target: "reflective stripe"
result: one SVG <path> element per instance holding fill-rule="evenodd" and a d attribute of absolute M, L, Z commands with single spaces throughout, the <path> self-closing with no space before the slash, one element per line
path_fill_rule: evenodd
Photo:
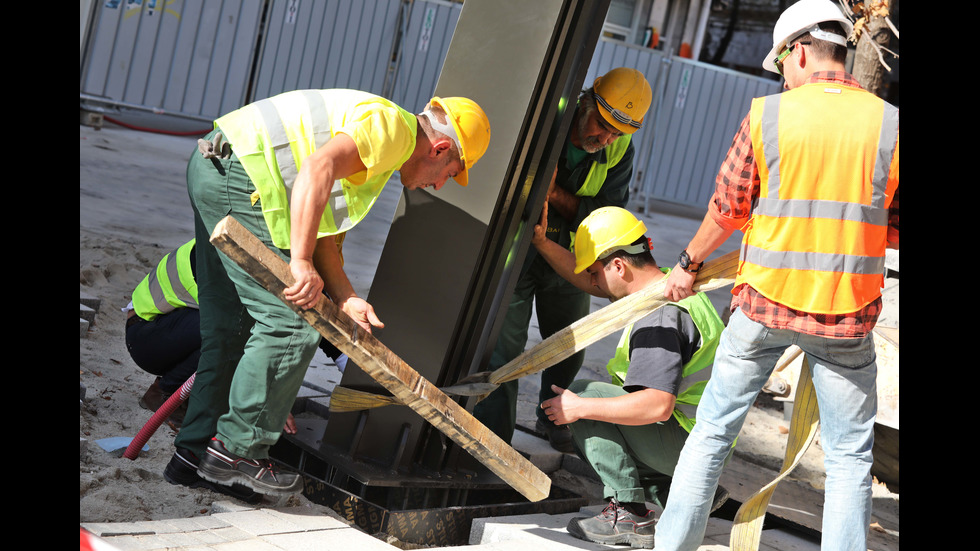
<path fill-rule="evenodd" d="M 767 97 L 763 107 L 763 112 L 761 122 L 761 131 L 766 162 L 769 173 L 768 181 L 769 191 L 769 196 L 778 199 L 780 179 L 779 172 L 779 158 L 778 140 L 779 134 L 778 127 L 780 95 Z"/>
<path fill-rule="evenodd" d="M 759 198 L 753 210 L 754 214 L 777 217 L 822 218 L 857 222 L 880 226 L 886 226 L 888 222 L 888 212 L 885 208 L 837 201 L 811 200 L 784 200 L 768 198 Z M 883 195 L 880 201 L 884 201 Z M 875 193 L 879 192 L 876 187 Z"/>
<path fill-rule="evenodd" d="M 166 298 L 158 272 L 162 267 L 166 272 L 167 284 L 179 277 L 176 267 L 175 254 L 167 254 L 157 269 L 148 274 L 148 288 L 155 307 L 159 311 L 165 313 L 173 310 Z"/>
<path fill-rule="evenodd" d="M 286 128 L 273 102 L 269 98 L 255 103 L 271 141 L 279 172 L 282 178 L 286 194 L 287 203 L 291 203 L 293 185 L 300 169 L 295 160 Z M 314 130 L 314 142 L 317 150 L 331 139 L 331 123 L 326 104 L 322 95 L 312 90 L 299 91 L 306 101 L 311 113 L 312 123 Z M 338 232 L 345 232 L 353 227 L 347 201 L 342 183 L 335 181 L 326 205 L 331 215 Z"/>
<path fill-rule="evenodd" d="M 193 252 L 195 240 L 191 241 L 164 256 L 155 268 L 142 281 L 133 292 L 133 303 L 138 315 L 148 320 L 154 319 L 157 315 L 169 313 L 177 308 L 186 307 L 197 308 L 196 285 L 191 269 L 190 256 Z"/>
<path fill-rule="evenodd" d="M 258 111 L 264 126 L 269 135 L 277 165 L 277 169 L 283 180 L 286 191 L 287 202 L 291 196 L 292 186 L 298 174 L 298 168 L 290 146 L 288 134 L 280 116 L 273 103 L 269 98 L 257 102 L 253 105 Z"/>
<path fill-rule="evenodd" d="M 874 185 L 872 199 L 872 206 L 884 209 L 886 198 L 885 193 L 891 166 L 898 140 L 899 126 L 899 110 L 890 104 L 885 103 L 879 142 L 877 158 L 873 177 Z"/>
<path fill-rule="evenodd" d="M 765 268 L 836 272 L 866 275 L 882 274 L 884 270 L 884 257 L 872 257 L 848 255 L 840 253 L 792 252 L 782 251 L 772 251 L 751 246 L 746 244 L 741 251 L 743 260 Z"/>

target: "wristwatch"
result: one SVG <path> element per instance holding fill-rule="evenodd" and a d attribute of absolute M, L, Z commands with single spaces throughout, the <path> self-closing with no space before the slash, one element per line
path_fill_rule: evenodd
<path fill-rule="evenodd" d="M 698 263 L 693 263 L 690 258 L 686 250 L 679 254 L 679 264 L 681 268 L 690 273 L 697 273 L 703 266 L 704 262 Z"/>

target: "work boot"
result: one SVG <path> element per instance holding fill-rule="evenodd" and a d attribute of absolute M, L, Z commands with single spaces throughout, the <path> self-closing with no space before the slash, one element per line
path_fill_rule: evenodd
<path fill-rule="evenodd" d="M 723 487 L 719 485 L 716 489 L 709 514 L 713 513 L 722 507 L 726 503 L 730 496 L 728 490 Z"/>
<path fill-rule="evenodd" d="M 249 487 L 260 493 L 279 495 L 288 495 L 302 492 L 303 481 L 300 475 L 290 472 L 283 472 L 269 459 L 250 459 L 239 456 L 227 450 L 222 442 L 216 438 L 212 438 L 205 456 L 198 465 L 198 473 L 202 478 L 221 484 L 231 485 L 237 482 Z"/>
<path fill-rule="evenodd" d="M 144 409 L 155 412 L 170 398 L 172 394 L 164 391 L 160 385 L 160 377 L 157 377 L 154 382 L 144 394 L 139 401 L 139 405 Z M 172 412 L 168 419 L 177 427 L 181 426 L 182 422 L 187 410 L 187 401 L 185 400 Z"/>
<path fill-rule="evenodd" d="M 584 540 L 607 545 L 628 543 L 631 547 L 648 549 L 653 548 L 655 531 L 654 511 L 648 511 L 645 517 L 633 514 L 613 498 L 609 503 L 601 513 L 593 517 L 583 517 L 573 518 L 567 526 L 567 531 L 574 536 Z"/>
<path fill-rule="evenodd" d="M 178 447 L 164 471 L 164 477 L 170 484 L 181 485 L 192 488 L 203 488 L 227 495 L 250 504 L 258 503 L 262 499 L 262 495 L 240 484 L 236 483 L 229 486 L 205 480 L 198 475 L 197 471 L 199 460 L 195 454 L 189 450 Z"/>
<path fill-rule="evenodd" d="M 536 432 L 546 435 L 549 442 L 553 449 L 565 453 L 575 453 L 576 449 L 572 437 L 571 432 L 567 425 L 557 425 L 552 422 L 537 419 L 535 427 Z"/>

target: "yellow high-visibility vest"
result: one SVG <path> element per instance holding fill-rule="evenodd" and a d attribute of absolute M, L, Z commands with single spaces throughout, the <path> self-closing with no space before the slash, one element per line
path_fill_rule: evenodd
<path fill-rule="evenodd" d="M 133 292 L 132 301 L 136 314 L 144 320 L 151 321 L 160 315 L 169 313 L 178 308 L 191 308 L 198 309 L 198 289 L 191 265 L 191 255 L 194 254 L 195 238 L 164 256 L 155 269 L 143 279 Z"/>
<path fill-rule="evenodd" d="M 373 205 L 389 178 L 410 156 L 415 147 L 417 124 L 416 116 L 380 96 L 354 90 L 299 90 L 287 92 L 255 102 L 221 117 L 215 121 L 215 127 L 220 129 L 255 186 L 273 242 L 279 248 L 290 249 L 290 227 L 289 204 L 293 184 L 305 159 L 340 131 L 348 135 L 358 144 L 358 153 L 368 170 L 335 182 L 318 228 L 317 238 L 345 232 L 361 221 Z"/>
<path fill-rule="evenodd" d="M 701 346 L 683 367 L 681 385 L 675 401 L 675 405 L 672 415 L 686 431 L 690 432 L 696 421 L 696 410 L 710 375 L 715 353 L 724 325 L 709 298 L 702 291 L 677 302 L 669 302 L 689 313 L 701 336 Z M 633 326 L 631 323 L 625 329 L 613 357 L 607 364 L 607 370 L 611 376 L 613 385 L 623 386 L 630 365 L 629 354 L 629 341 Z M 670 269 L 662 268 L 664 274 L 669 274 Z"/>

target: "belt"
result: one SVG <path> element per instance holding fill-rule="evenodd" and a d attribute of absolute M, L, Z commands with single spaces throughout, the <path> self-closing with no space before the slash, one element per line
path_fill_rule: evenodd
<path fill-rule="evenodd" d="M 128 329 L 131 326 L 140 321 L 143 321 L 141 317 L 135 314 L 135 311 L 130 311 L 127 318 L 125 327 Z"/>

